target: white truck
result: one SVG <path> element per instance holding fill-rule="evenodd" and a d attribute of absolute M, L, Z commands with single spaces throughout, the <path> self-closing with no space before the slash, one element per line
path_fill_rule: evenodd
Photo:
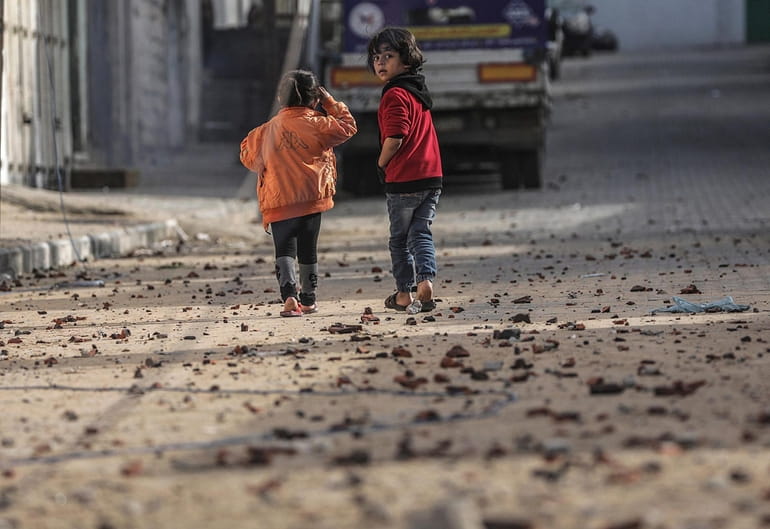
<path fill-rule="evenodd" d="M 369 194 L 380 189 L 375 170 L 379 144 L 376 114 L 383 84 L 366 69 L 367 45 L 370 37 L 385 26 L 407 27 L 413 32 L 426 58 L 423 71 L 434 102 L 432 113 L 440 144 L 445 177 L 461 174 L 498 173 L 504 189 L 541 187 L 549 92 L 547 49 L 548 29 L 543 0 L 321 0 L 322 36 L 325 51 L 324 82 L 337 98 L 347 103 L 357 120 L 359 132 L 339 150 L 341 187 L 356 194 Z"/>

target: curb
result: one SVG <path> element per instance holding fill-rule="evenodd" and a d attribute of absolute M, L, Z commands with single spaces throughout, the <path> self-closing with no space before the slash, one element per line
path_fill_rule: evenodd
<path fill-rule="evenodd" d="M 42 242 L 11 248 L 0 248 L 0 274 L 6 273 L 16 277 L 21 274 L 31 273 L 35 270 L 41 271 L 70 266 L 78 262 L 78 255 L 81 261 L 95 260 L 102 258 L 113 258 L 125 256 L 136 249 L 148 247 L 170 238 L 183 239 L 188 238 L 175 219 L 169 219 L 165 221 L 129 227 L 114 231 L 53 241 Z"/>

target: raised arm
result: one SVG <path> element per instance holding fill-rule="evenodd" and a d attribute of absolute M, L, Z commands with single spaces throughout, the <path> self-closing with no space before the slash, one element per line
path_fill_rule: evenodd
<path fill-rule="evenodd" d="M 357 125 L 346 104 L 335 100 L 325 88 L 321 87 L 321 104 L 328 116 L 323 132 L 328 135 L 330 142 L 333 146 L 339 145 L 357 133 Z"/>

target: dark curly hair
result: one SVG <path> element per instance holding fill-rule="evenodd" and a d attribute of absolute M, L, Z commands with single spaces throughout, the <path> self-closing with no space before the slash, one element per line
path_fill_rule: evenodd
<path fill-rule="evenodd" d="M 374 72 L 374 56 L 380 53 L 381 45 L 387 45 L 399 54 L 401 61 L 411 73 L 415 73 L 421 70 L 425 60 L 422 52 L 417 45 L 414 35 L 408 30 L 402 28 L 386 27 L 373 36 L 369 42 L 368 47 L 368 52 L 367 65 L 370 71 Z"/>
<path fill-rule="evenodd" d="M 314 107 L 321 95 L 319 83 L 316 77 L 312 72 L 304 70 L 293 70 L 285 73 L 280 82 L 278 92 L 278 98 L 281 105 L 288 107 L 299 106 Z"/>

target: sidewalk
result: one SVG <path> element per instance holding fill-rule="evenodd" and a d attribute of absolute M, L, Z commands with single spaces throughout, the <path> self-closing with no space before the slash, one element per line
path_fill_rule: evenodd
<path fill-rule="evenodd" d="M 235 215 L 246 218 L 257 216 L 256 200 L 251 198 L 246 171 L 232 160 L 232 146 L 221 144 L 210 144 L 191 149 L 177 155 L 162 166 L 142 170 L 139 185 L 133 188 L 105 190 L 76 190 L 63 193 L 15 185 L 4 185 L 0 190 L 0 273 L 12 277 L 38 270 L 66 267 L 78 262 L 129 255 L 137 250 L 159 244 L 183 241 L 196 234 L 185 231 L 218 224 L 213 220 Z"/>
<path fill-rule="evenodd" d="M 0 207 L 0 272 L 12 277 L 38 270 L 65 267 L 77 262 L 128 255 L 140 248 L 147 248 L 165 241 L 185 241 L 189 236 L 182 227 L 183 221 L 203 223 L 238 212 L 256 212 L 256 203 L 234 199 L 176 198 L 160 196 L 115 194 L 116 207 L 105 202 L 107 197 L 84 193 L 67 193 L 60 197 L 58 192 L 4 185 Z"/>

